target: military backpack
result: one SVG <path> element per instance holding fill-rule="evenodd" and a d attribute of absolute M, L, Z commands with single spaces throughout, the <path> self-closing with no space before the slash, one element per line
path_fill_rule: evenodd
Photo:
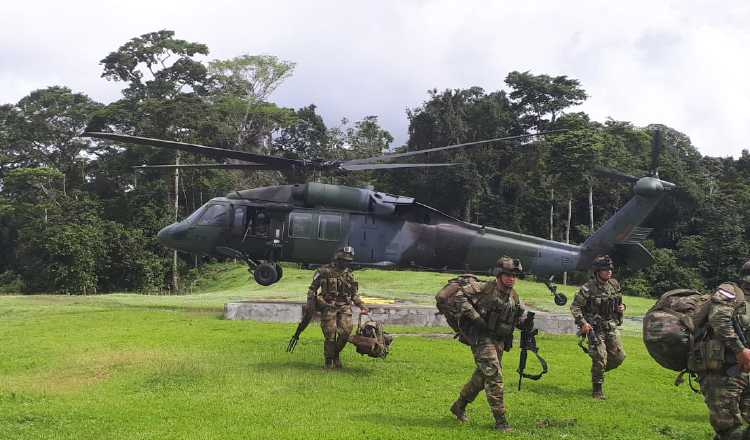
<path fill-rule="evenodd" d="M 696 346 L 697 339 L 701 336 L 707 320 L 711 296 L 692 289 L 676 289 L 664 293 L 656 303 L 645 315 L 643 321 L 643 341 L 651 357 L 664 368 L 682 372 L 691 369 L 691 353 Z"/>
<path fill-rule="evenodd" d="M 476 293 L 480 291 L 482 286 L 480 279 L 476 276 L 472 274 L 464 274 L 450 280 L 436 295 L 436 305 L 439 314 L 443 314 L 449 326 L 455 333 L 457 338 L 463 343 L 468 344 L 466 338 L 461 336 L 469 329 L 462 328 L 460 317 L 460 307 L 455 303 L 456 295 L 463 289 Z"/>
<path fill-rule="evenodd" d="M 377 358 L 384 358 L 389 354 L 390 346 L 394 338 L 384 331 L 384 327 L 382 323 L 371 319 L 362 324 L 362 316 L 360 313 L 357 329 L 354 336 L 351 337 L 349 341 L 356 346 L 356 351 L 361 354 Z"/>

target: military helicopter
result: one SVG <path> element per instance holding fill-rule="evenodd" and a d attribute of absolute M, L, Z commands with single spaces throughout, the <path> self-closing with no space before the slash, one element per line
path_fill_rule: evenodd
<path fill-rule="evenodd" d="M 166 247 L 193 254 L 226 256 L 245 260 L 258 284 L 268 286 L 280 280 L 284 274 L 279 260 L 313 265 L 327 263 L 337 248 L 351 245 L 356 251 L 354 263 L 355 267 L 412 268 L 430 271 L 490 273 L 499 255 L 511 255 L 520 259 L 529 272 L 545 277 L 563 272 L 587 269 L 595 256 L 615 252 L 622 255 L 625 263 L 636 268 L 649 265 L 654 259 L 641 243 L 651 230 L 639 226 L 674 184 L 658 178 L 658 173 L 638 178 L 607 169 L 599 169 L 598 173 L 632 182 L 635 195 L 601 227 L 581 245 L 572 245 L 463 221 L 408 197 L 359 188 L 311 182 L 303 184 L 270 186 L 231 192 L 225 196 L 212 199 L 182 221 L 167 226 L 158 233 L 158 240 Z M 145 168 L 301 169 L 341 172 L 365 170 L 452 166 L 456 163 L 379 163 L 397 158 L 534 136 L 527 134 L 347 161 L 298 160 L 180 142 L 101 132 L 85 132 L 84 136 L 182 151 L 213 158 L 242 160 L 248 163 L 149 166 Z"/>

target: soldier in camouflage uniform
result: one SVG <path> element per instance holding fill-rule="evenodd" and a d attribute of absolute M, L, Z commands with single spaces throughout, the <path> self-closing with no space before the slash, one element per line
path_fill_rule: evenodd
<path fill-rule="evenodd" d="M 325 340 L 324 345 L 325 368 L 343 368 L 339 355 L 345 346 L 352 331 L 352 313 L 351 304 L 353 303 L 359 307 L 362 314 L 367 314 L 368 310 L 364 305 L 358 294 L 358 285 L 349 266 L 354 259 L 354 249 L 348 246 L 336 251 L 332 264 L 321 266 L 316 272 L 308 292 L 308 303 L 314 303 L 321 316 L 321 326 Z"/>
<path fill-rule="evenodd" d="M 592 360 L 591 374 L 592 378 L 592 395 L 594 399 L 602 400 L 606 398 L 603 391 L 604 373 L 614 369 L 621 365 L 625 358 L 625 353 L 617 332 L 617 327 L 621 325 L 624 308 L 619 282 L 612 277 L 613 263 L 608 255 L 596 257 L 592 263 L 593 277 L 582 286 L 571 304 L 570 309 L 581 334 L 589 336 L 589 332 L 594 332 L 595 338 L 589 337 L 588 353 Z"/>
<path fill-rule="evenodd" d="M 750 308 L 747 303 L 750 299 L 750 260 L 741 267 L 739 284 L 729 283 L 721 284 L 711 298 L 708 319 L 709 334 L 721 343 L 717 345 L 722 349 L 718 353 L 723 359 L 718 369 L 707 371 L 699 375 L 701 390 L 710 413 L 710 422 L 716 433 L 715 440 L 733 440 L 750 439 L 750 428 L 743 424 L 743 420 L 750 424 L 750 350 L 746 345 L 747 337 L 750 337 Z"/>
<path fill-rule="evenodd" d="M 473 281 L 464 286 L 456 293 L 455 302 L 463 328 L 471 328 L 470 334 L 464 335 L 471 346 L 476 365 L 476 369 L 468 382 L 463 386 L 458 398 L 449 409 L 459 421 L 467 422 L 466 407 L 483 389 L 495 420 L 495 429 L 506 431 L 512 430 L 507 420 L 503 397 L 502 354 L 511 349 L 513 328 L 519 326 L 523 312 L 519 298 L 513 286 L 518 276 L 522 274 L 522 267 L 520 261 L 507 257 L 503 257 L 497 261 L 496 280 L 484 283 Z"/>

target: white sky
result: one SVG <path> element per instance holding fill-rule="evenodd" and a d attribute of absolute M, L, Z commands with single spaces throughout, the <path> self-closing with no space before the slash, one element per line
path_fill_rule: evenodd
<path fill-rule="evenodd" d="M 515 70 L 552 75 L 565 75 L 579 79 L 591 98 L 580 108 L 600 122 L 610 117 L 640 125 L 660 122 L 688 134 L 702 155 L 738 157 L 743 148 L 750 148 L 748 104 L 750 100 L 750 1 L 644 1 L 614 2 L 592 1 L 432 1 L 384 0 L 364 2 L 355 0 L 269 1 L 130 0 L 125 2 L 27 0 L 4 2 L 0 12 L 0 103 L 13 103 L 38 88 L 61 84 L 106 104 L 119 97 L 124 84 L 102 80 L 100 60 L 133 37 L 163 29 L 175 30 L 177 38 L 203 43 L 212 51 L 207 59 L 223 59 L 245 54 L 271 54 L 298 64 L 293 76 L 278 88 L 271 100 L 281 105 L 298 108 L 314 102 L 329 125 L 335 125 L 343 116 L 353 120 L 375 114 L 401 145 L 407 138 L 406 108 L 418 107 L 427 97 L 426 90 L 480 86 L 487 91 L 501 90 L 506 73 Z"/>

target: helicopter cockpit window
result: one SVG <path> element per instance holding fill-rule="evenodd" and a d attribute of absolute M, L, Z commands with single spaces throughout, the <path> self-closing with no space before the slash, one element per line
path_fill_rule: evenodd
<path fill-rule="evenodd" d="M 219 226 L 223 226 L 227 224 L 228 217 L 227 212 L 227 206 L 213 204 L 215 205 L 209 205 L 202 216 L 200 218 L 197 223 L 197 225 Z"/>
<path fill-rule="evenodd" d="M 333 241 L 338 241 L 341 236 L 341 215 L 335 214 L 319 214 L 319 229 L 318 238 L 322 240 Z"/>
<path fill-rule="evenodd" d="M 310 213 L 302 213 L 298 212 L 290 214 L 290 236 L 297 238 L 314 238 L 314 232 L 313 215 Z"/>
<path fill-rule="evenodd" d="M 240 235 L 244 234 L 245 230 L 245 220 L 246 206 L 238 206 L 234 208 L 234 216 L 232 229 L 234 234 Z"/>
<path fill-rule="evenodd" d="M 191 224 L 201 216 L 205 210 L 206 206 L 205 205 L 195 211 L 189 216 L 185 219 L 184 218 L 183 223 Z"/>

